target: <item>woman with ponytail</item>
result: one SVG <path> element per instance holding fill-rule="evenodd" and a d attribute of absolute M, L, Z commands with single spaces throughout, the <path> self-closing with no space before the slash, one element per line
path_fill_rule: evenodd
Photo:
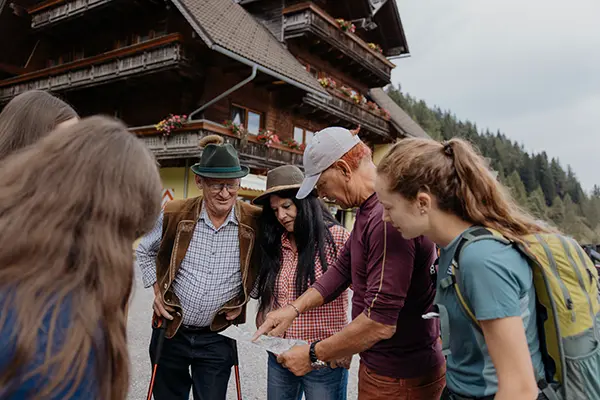
<path fill-rule="evenodd" d="M 449 320 L 449 344 L 450 354 L 447 359 L 447 387 L 441 399 L 463 399 L 532 400 L 538 397 L 537 380 L 544 376 L 544 372 L 536 322 L 536 304 L 532 273 L 527 261 L 515 248 L 495 240 L 484 239 L 473 242 L 460 251 L 460 274 L 454 275 L 452 265 L 457 249 L 464 236 L 478 227 L 484 227 L 497 231 L 510 240 L 519 241 L 524 235 L 549 231 L 519 207 L 505 188 L 496 179 L 486 162 L 469 143 L 457 138 L 441 143 L 428 139 L 405 139 L 396 144 L 379 164 L 376 188 L 379 199 L 384 208 L 384 220 L 391 222 L 404 238 L 409 239 L 423 235 L 435 242 L 441 249 L 438 270 L 437 302 L 447 308 Z M 477 327 L 465 313 L 454 290 L 439 283 L 448 282 L 448 278 L 455 279 L 481 328 Z"/>

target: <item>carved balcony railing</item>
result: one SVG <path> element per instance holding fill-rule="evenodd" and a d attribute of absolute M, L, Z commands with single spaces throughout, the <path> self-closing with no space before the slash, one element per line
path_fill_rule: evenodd
<path fill-rule="evenodd" d="M 386 138 L 390 138 L 390 133 L 389 120 L 382 116 L 374 113 L 348 99 L 343 97 L 335 91 L 328 89 L 331 96 L 329 100 L 310 94 L 306 95 L 303 100 L 304 104 L 320 112 L 327 113 L 335 119 L 339 119 L 347 122 L 353 125 L 359 125 L 363 128 Z"/>
<path fill-rule="evenodd" d="M 198 147 L 198 141 L 206 135 L 217 134 L 223 137 L 226 143 L 231 143 L 238 151 L 241 163 L 250 167 L 263 169 L 268 168 L 274 168 L 278 166 L 291 164 L 301 166 L 303 153 L 280 145 L 273 145 L 269 147 L 259 142 L 253 135 L 249 135 L 245 140 L 235 135 L 227 128 L 214 122 L 204 120 L 188 124 L 183 127 L 172 132 L 168 137 L 164 137 L 153 127 L 146 127 L 132 128 L 131 132 L 141 138 L 159 161 L 166 160 L 189 158 L 198 158 L 202 152 Z"/>
<path fill-rule="evenodd" d="M 36 5 L 27 10 L 31 17 L 31 27 L 34 29 L 42 28 L 67 19 L 81 15 L 85 12 L 93 10 L 107 5 L 117 0 L 49 0 Z"/>
<path fill-rule="evenodd" d="M 283 10 L 284 19 L 283 26 L 285 39 L 287 40 L 306 35 L 311 34 L 346 56 L 356 65 L 355 71 L 364 81 L 365 77 L 364 69 L 372 74 L 370 84 L 381 87 L 391 82 L 391 72 L 395 65 L 377 51 L 370 48 L 368 44 L 355 34 L 341 30 L 335 20 L 323 10 L 309 2 L 289 7 Z"/>
<path fill-rule="evenodd" d="M 0 101 L 6 100 L 26 91 L 35 89 L 59 91 L 94 86 L 108 82 L 126 78 L 142 73 L 146 74 L 180 66 L 186 62 L 182 49 L 182 36 L 178 34 L 171 34 L 138 44 L 118 49 L 99 55 L 17 76 L 13 78 L 0 81 Z"/>

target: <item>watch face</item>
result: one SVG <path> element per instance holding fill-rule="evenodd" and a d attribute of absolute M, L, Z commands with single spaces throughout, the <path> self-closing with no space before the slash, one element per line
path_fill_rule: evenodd
<path fill-rule="evenodd" d="M 328 366 L 327 363 L 324 362 L 320 360 L 317 361 L 310 364 L 313 369 L 322 369 L 327 367 Z"/>

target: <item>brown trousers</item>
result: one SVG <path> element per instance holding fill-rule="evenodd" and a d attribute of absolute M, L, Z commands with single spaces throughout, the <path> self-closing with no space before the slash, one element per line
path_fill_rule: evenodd
<path fill-rule="evenodd" d="M 446 383 L 445 376 L 446 368 L 445 364 L 438 369 L 427 375 L 415 378 L 404 379 L 387 377 L 379 375 L 374 372 L 361 363 L 359 371 L 358 396 L 358 400 L 439 400 Z"/>

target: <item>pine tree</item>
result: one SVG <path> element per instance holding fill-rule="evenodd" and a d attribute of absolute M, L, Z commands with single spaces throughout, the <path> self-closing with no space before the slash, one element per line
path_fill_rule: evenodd
<path fill-rule="evenodd" d="M 550 168 L 553 178 L 557 195 L 561 197 L 561 199 L 566 195 L 567 182 L 566 184 L 567 177 L 565 172 L 562 168 L 557 158 L 552 158 L 550 165 Z"/>
<path fill-rule="evenodd" d="M 535 166 L 533 161 L 527 152 L 525 154 L 519 172 L 522 181 L 525 186 L 527 193 L 531 193 L 539 184 L 537 181 L 535 171 Z"/>
<path fill-rule="evenodd" d="M 600 224 L 600 197 L 594 196 L 592 190 L 592 197 L 586 198 L 582 206 L 583 214 L 585 217 L 585 221 L 587 225 L 591 227 L 595 227 Z"/>
<path fill-rule="evenodd" d="M 526 208 L 528 206 L 528 202 L 527 193 L 524 185 L 520 178 L 518 173 L 515 169 L 508 177 L 506 181 L 508 186 L 511 190 L 513 196 L 517 203 Z"/>
<path fill-rule="evenodd" d="M 573 202 L 577 204 L 581 204 L 582 200 L 583 200 L 584 194 L 580 184 L 570 166 L 568 166 L 567 171 L 566 189 Z"/>
<path fill-rule="evenodd" d="M 553 201 L 552 205 L 549 210 L 548 217 L 553 221 L 556 226 L 562 226 L 565 216 L 565 208 L 564 203 L 560 197 L 561 196 L 556 196 Z"/>
<path fill-rule="evenodd" d="M 586 226 L 579 214 L 580 207 L 571 200 L 571 196 L 567 194 L 564 201 L 565 209 L 565 216 L 561 227 L 564 233 L 566 233 L 572 236 L 579 241 L 588 243 L 592 241 L 595 235 L 591 229 Z"/>
<path fill-rule="evenodd" d="M 536 177 L 541 187 L 544 194 L 546 203 L 548 206 L 551 205 L 553 200 L 556 195 L 556 189 L 553 177 L 551 172 L 550 167 L 546 153 L 543 152 L 535 156 L 534 161 L 535 166 L 536 170 Z"/>
<path fill-rule="evenodd" d="M 528 203 L 528 209 L 535 217 L 539 219 L 546 220 L 547 218 L 547 212 L 548 212 L 545 200 L 544 193 L 539 185 L 529 196 Z"/>

